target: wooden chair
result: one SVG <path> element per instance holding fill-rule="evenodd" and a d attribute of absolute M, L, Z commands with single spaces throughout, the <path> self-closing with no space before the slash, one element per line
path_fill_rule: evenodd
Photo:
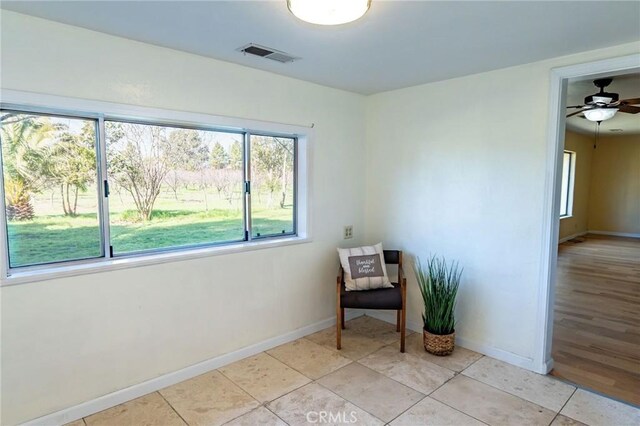
<path fill-rule="evenodd" d="M 341 330 L 345 328 L 344 308 L 349 308 L 362 309 L 397 310 L 397 322 L 396 331 L 401 333 L 401 338 L 400 351 L 405 353 L 406 305 L 406 281 L 402 266 L 402 251 L 396 250 L 384 250 L 384 260 L 386 264 L 391 264 L 398 265 L 398 273 L 397 282 L 392 282 L 394 288 L 384 288 L 372 290 L 356 291 L 346 291 L 344 280 L 344 271 L 341 266 L 337 280 L 337 306 L 336 310 L 337 318 L 336 328 L 337 334 L 337 350 L 341 349 Z"/>

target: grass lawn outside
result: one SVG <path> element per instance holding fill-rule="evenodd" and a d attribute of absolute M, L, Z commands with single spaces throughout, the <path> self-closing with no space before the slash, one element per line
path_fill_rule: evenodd
<path fill-rule="evenodd" d="M 151 220 L 145 222 L 138 219 L 132 199 L 125 193 L 112 193 L 109 198 L 111 243 L 115 255 L 158 249 L 164 249 L 183 246 L 240 241 L 244 239 L 243 206 L 240 190 L 231 203 L 214 190 L 203 191 L 183 189 L 174 195 L 171 191 L 163 191 L 156 201 Z M 36 217 L 30 221 L 16 221 L 8 223 L 10 266 L 14 267 L 97 257 L 101 256 L 101 236 L 97 213 L 97 197 L 94 190 L 81 195 L 78 202 L 78 215 L 74 217 L 60 215 L 61 203 L 55 193 L 36 195 L 33 200 Z M 255 194 L 252 200 L 252 225 L 254 237 L 258 232 L 261 236 L 293 232 L 293 210 L 292 195 L 288 197 L 287 204 L 282 209 L 277 201 L 270 202 L 265 194 Z"/>

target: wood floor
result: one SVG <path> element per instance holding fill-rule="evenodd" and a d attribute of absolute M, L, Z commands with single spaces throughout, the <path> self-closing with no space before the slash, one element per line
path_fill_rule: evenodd
<path fill-rule="evenodd" d="M 554 328 L 552 349 L 555 365 L 551 374 L 599 392 L 636 405 L 640 405 L 640 239 L 590 235 L 564 243 L 559 246 Z"/>

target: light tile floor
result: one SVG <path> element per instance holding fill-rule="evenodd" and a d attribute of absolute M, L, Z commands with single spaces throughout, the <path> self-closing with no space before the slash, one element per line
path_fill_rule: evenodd
<path fill-rule="evenodd" d="M 343 338 L 343 351 L 336 351 L 334 328 L 328 329 L 106 410 L 72 423 L 73 426 L 92 425 L 247 425 L 357 424 L 366 425 L 542 425 L 565 426 L 573 425 L 640 426 L 640 409 L 571 386 L 550 376 L 541 376 L 459 347 L 449 357 L 435 357 L 423 351 L 421 335 L 414 333 L 408 334 L 406 354 L 399 353 L 399 337 L 392 325 L 364 315 L 348 322 Z"/>

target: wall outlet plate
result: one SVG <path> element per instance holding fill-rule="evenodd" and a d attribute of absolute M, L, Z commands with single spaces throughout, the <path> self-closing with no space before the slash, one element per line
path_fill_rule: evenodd
<path fill-rule="evenodd" d="M 348 226 L 344 226 L 344 231 L 343 236 L 344 234 L 344 239 L 351 239 L 353 236 L 353 226 L 351 225 L 346 225 Z"/>

